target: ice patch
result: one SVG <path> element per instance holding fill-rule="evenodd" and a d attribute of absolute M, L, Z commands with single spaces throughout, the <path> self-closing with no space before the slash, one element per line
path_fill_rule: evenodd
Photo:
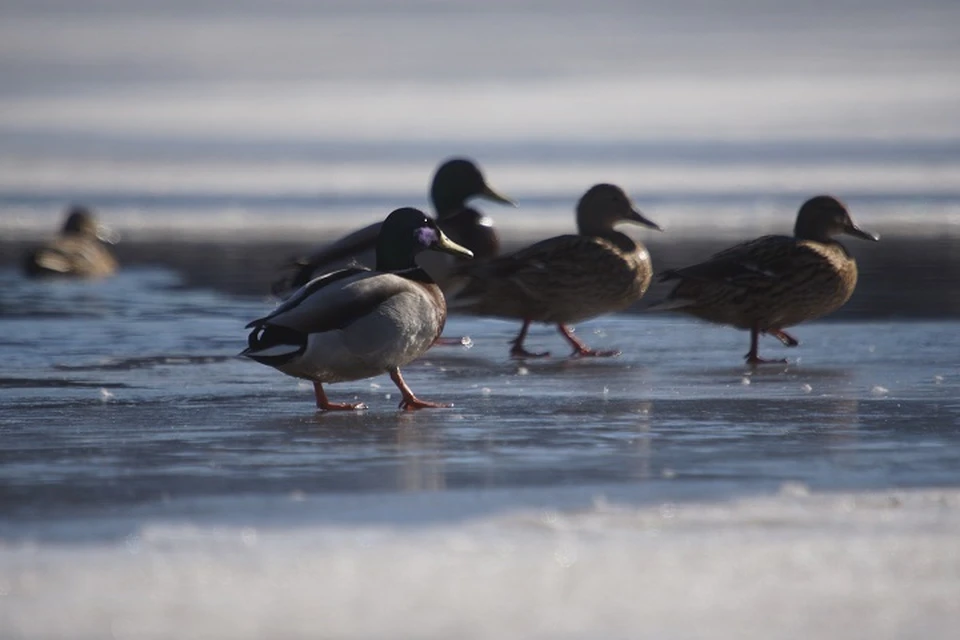
<path fill-rule="evenodd" d="M 402 528 L 394 526 L 210 526 L 151 524 L 118 543 L 79 545 L 26 542 L 1 546 L 0 626 L 14 637 L 172 637 L 247 638 L 284 637 L 550 638 L 555 637 L 633 637 L 641 628 L 645 637 L 699 637 L 706 628 L 714 638 L 814 637 L 819 638 L 950 637 L 960 613 L 960 548 L 955 541 L 960 522 L 960 490 L 822 495 L 787 485 L 778 495 L 717 504 L 666 503 L 639 509 L 599 500 L 582 510 L 525 510 L 451 524 Z"/>

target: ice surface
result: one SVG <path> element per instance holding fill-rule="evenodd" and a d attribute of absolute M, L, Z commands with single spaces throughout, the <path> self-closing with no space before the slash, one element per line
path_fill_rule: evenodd
<path fill-rule="evenodd" d="M 666 503 L 638 508 L 605 501 L 601 492 L 592 506 L 570 510 L 515 510 L 438 525 L 428 525 L 429 503 L 407 504 L 404 525 L 319 526 L 302 522 L 291 527 L 245 515 L 235 526 L 148 524 L 113 543 L 71 544 L 7 542 L 0 547 L 0 627 L 6 637 L 229 638 L 296 637 L 495 638 L 700 637 L 723 638 L 952 638 L 960 615 L 960 493 L 956 489 L 809 495 L 803 486 L 789 485 L 777 495 L 715 503 Z M 300 500 L 289 502 L 287 512 L 336 507 Z"/>

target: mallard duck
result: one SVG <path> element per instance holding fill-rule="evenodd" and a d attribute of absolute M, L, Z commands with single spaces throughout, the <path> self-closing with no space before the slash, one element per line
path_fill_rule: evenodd
<path fill-rule="evenodd" d="M 479 258 L 491 257 L 499 252 L 499 240 L 491 219 L 466 204 L 471 198 L 481 198 L 507 205 L 516 206 L 510 199 L 498 193 L 487 184 L 480 170 L 473 161 L 462 158 L 453 158 L 443 162 L 437 169 L 432 182 L 430 194 L 440 229 L 454 242 L 469 249 Z M 294 274 L 276 281 L 271 288 L 274 294 L 281 295 L 292 287 L 300 287 L 317 274 L 338 264 L 351 261 L 369 265 L 373 256 L 369 254 L 376 244 L 382 223 L 375 223 L 346 236 L 308 257 L 295 260 L 291 265 L 295 270 Z M 450 262 L 438 256 L 432 259 L 425 255 L 424 267 L 442 285 Z"/>
<path fill-rule="evenodd" d="M 313 382 L 317 407 L 322 410 L 349 410 L 365 408 L 363 404 L 333 403 L 328 400 L 322 384 L 362 379 L 388 373 L 402 394 L 401 409 L 451 406 L 417 399 L 403 379 L 399 369 L 424 353 L 439 337 L 446 319 L 446 306 L 443 294 L 434 281 L 413 261 L 417 254 L 428 249 L 469 257 L 471 252 L 447 238 L 434 221 L 417 209 L 404 208 L 393 211 L 384 221 L 377 241 L 375 270 L 357 266 L 329 273 L 313 280 L 300 289 L 270 314 L 249 323 L 248 348 L 240 354 L 287 374 Z"/>
<path fill-rule="evenodd" d="M 704 262 L 680 269 L 665 271 L 659 278 L 664 281 L 678 279 L 678 283 L 666 300 L 651 308 L 664 310 L 675 309 L 712 322 L 751 330 L 750 350 L 745 357 L 749 364 L 769 362 L 758 357 L 758 338 L 761 333 L 773 335 L 786 346 L 795 347 L 800 343 L 783 329 L 828 314 L 841 307 L 852 296 L 857 280 L 856 261 L 833 236 L 843 234 L 875 242 L 879 237 L 862 230 L 853 223 L 845 206 L 832 196 L 821 195 L 806 201 L 799 210 L 793 236 L 769 235 L 736 246 L 716 254 Z"/>
<path fill-rule="evenodd" d="M 98 225 L 92 212 L 86 207 L 76 205 L 69 208 L 66 219 L 59 235 L 51 241 L 27 254 L 23 264 L 25 273 L 29 276 L 103 277 L 113 274 L 118 268 L 116 260 L 104 244 L 114 242 L 105 226 Z"/>
<path fill-rule="evenodd" d="M 506 256 L 464 265 L 457 272 L 465 281 L 450 303 L 451 309 L 478 315 L 520 319 L 523 324 L 509 351 L 512 357 L 543 357 L 550 353 L 531 353 L 523 346 L 530 324 L 534 322 L 556 324 L 560 332 L 572 346 L 574 356 L 616 356 L 619 351 L 593 351 L 577 338 L 566 325 L 624 309 L 639 299 L 646 291 L 651 281 L 652 267 L 649 252 L 641 245 L 613 228 L 618 222 L 634 222 L 657 230 L 661 228 L 639 212 L 622 189 L 612 184 L 599 184 L 590 188 L 579 201 L 576 212 L 579 235 L 564 235 L 546 239 Z"/>

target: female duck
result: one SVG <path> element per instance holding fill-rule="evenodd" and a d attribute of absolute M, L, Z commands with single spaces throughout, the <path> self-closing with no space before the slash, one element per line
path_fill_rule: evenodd
<path fill-rule="evenodd" d="M 652 308 L 661 310 L 676 309 L 711 322 L 751 330 L 751 344 L 745 360 L 752 365 L 769 362 L 758 357 L 758 338 L 761 333 L 771 334 L 791 348 L 800 343 L 782 329 L 832 313 L 852 296 L 857 280 L 856 261 L 833 236 L 842 234 L 877 242 L 878 237 L 860 229 L 853 223 L 845 206 L 833 197 L 821 195 L 808 200 L 799 210 L 793 236 L 771 235 L 740 244 L 714 255 L 706 261 L 689 267 L 663 272 L 661 280 L 680 280 L 666 300 Z"/>
<path fill-rule="evenodd" d="M 391 213 L 383 223 L 376 246 L 376 269 L 372 271 L 363 267 L 352 267 L 321 276 L 300 289 L 269 315 L 251 322 L 248 348 L 241 354 L 289 375 L 313 381 L 317 407 L 323 410 L 348 410 L 366 408 L 363 404 L 333 403 L 328 400 L 322 384 L 362 379 L 388 373 L 402 394 L 401 409 L 451 406 L 419 400 L 404 382 L 399 369 L 424 353 L 440 335 L 446 319 L 446 304 L 440 289 L 413 259 L 427 248 L 470 258 L 471 252 L 448 239 L 434 221 L 417 209 L 403 208 Z"/>
<path fill-rule="evenodd" d="M 616 356 L 619 351 L 593 351 L 577 339 L 566 325 L 622 310 L 639 299 L 648 288 L 653 273 L 649 254 L 643 246 L 613 228 L 618 222 L 634 222 L 660 231 L 658 226 L 638 212 L 622 188 L 609 184 L 598 184 L 589 189 L 579 201 L 576 212 L 579 235 L 564 235 L 544 240 L 509 255 L 483 262 L 466 264 L 458 271 L 467 280 L 451 302 L 451 308 L 473 314 L 518 319 L 523 323 L 510 351 L 512 357 L 540 357 L 550 353 L 531 353 L 522 346 L 531 322 L 556 324 L 560 332 L 572 346 L 575 356 Z"/>
<path fill-rule="evenodd" d="M 98 225 L 92 212 L 84 206 L 72 206 L 69 211 L 65 222 L 59 235 L 43 246 L 29 253 L 25 258 L 23 266 L 27 276 L 44 276 L 101 277 L 112 275 L 118 268 L 117 261 L 103 243 L 112 241 L 107 230 L 103 226 Z"/>
<path fill-rule="evenodd" d="M 443 162 L 438 168 L 432 181 L 431 196 L 439 227 L 452 241 L 469 249 L 479 258 L 491 257 L 499 253 L 499 239 L 490 219 L 465 203 L 472 198 L 481 198 L 507 205 L 515 206 L 511 200 L 498 193 L 488 185 L 476 164 L 468 159 L 454 158 Z M 273 284 L 273 294 L 281 295 L 290 288 L 302 286 L 318 273 L 347 262 L 370 263 L 369 251 L 375 246 L 382 223 L 375 223 L 348 235 L 306 258 L 296 260 L 292 266 L 297 270 L 292 276 L 283 278 Z M 449 267 L 448 261 L 440 261 L 438 256 L 433 260 L 427 260 L 425 268 L 442 286 Z"/>

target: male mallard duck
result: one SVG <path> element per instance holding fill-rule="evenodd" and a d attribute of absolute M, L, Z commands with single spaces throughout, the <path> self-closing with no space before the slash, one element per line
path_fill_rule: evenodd
<path fill-rule="evenodd" d="M 365 409 L 363 404 L 330 403 L 321 384 L 361 379 L 387 373 L 402 393 L 401 409 L 451 406 L 419 400 L 404 382 L 399 369 L 424 353 L 440 335 L 446 319 L 446 304 L 440 288 L 413 260 L 417 254 L 428 248 L 470 258 L 471 252 L 448 239 L 434 221 L 417 209 L 403 208 L 391 213 L 382 225 L 376 247 L 376 269 L 372 271 L 364 267 L 351 267 L 324 275 L 309 282 L 270 314 L 250 323 L 249 346 L 241 354 L 289 375 L 313 381 L 317 407 L 324 410 Z"/>
<path fill-rule="evenodd" d="M 433 179 L 430 194 L 440 229 L 453 241 L 469 249 L 479 258 L 491 257 L 499 252 L 499 240 L 490 218 L 467 206 L 466 201 L 475 197 L 513 206 L 513 202 L 490 187 L 475 163 L 467 159 L 455 158 L 443 162 L 438 168 Z M 297 272 L 291 277 L 285 277 L 274 283 L 272 289 L 278 295 L 292 287 L 300 287 L 311 279 L 315 274 L 345 261 L 369 262 L 368 252 L 376 245 L 382 223 L 375 223 L 344 237 L 307 258 L 296 260 L 293 265 Z M 427 260 L 426 269 L 442 284 L 443 275 L 449 268 L 448 263 Z"/>
<path fill-rule="evenodd" d="M 550 355 L 528 352 L 523 345 L 529 326 L 533 321 L 554 324 L 573 347 L 573 354 L 580 356 L 616 356 L 618 351 L 593 351 L 576 338 L 566 325 L 624 309 L 639 299 L 650 285 L 652 266 L 649 254 L 643 246 L 613 228 L 618 222 L 635 222 L 660 231 L 659 226 L 642 215 L 621 188 L 610 184 L 599 184 L 590 188 L 579 201 L 576 212 L 579 235 L 563 235 L 544 240 L 506 256 L 464 265 L 458 272 L 467 280 L 451 302 L 451 307 L 471 314 L 520 319 L 524 324 L 512 344 L 511 357 L 533 357 Z"/>
<path fill-rule="evenodd" d="M 676 309 L 706 320 L 751 331 L 751 347 L 745 358 L 749 364 L 767 362 L 758 357 L 758 336 L 762 333 L 771 334 L 791 348 L 800 343 L 782 329 L 831 313 L 843 305 L 853 293 L 857 280 L 856 261 L 833 236 L 843 234 L 877 242 L 878 236 L 863 231 L 853 223 L 845 206 L 832 196 L 817 196 L 804 203 L 798 213 L 793 236 L 769 235 L 736 246 L 716 254 L 706 261 L 689 267 L 664 272 L 660 277 L 664 281 L 675 279 L 681 280 L 665 301 L 652 308 L 661 310 Z"/>
<path fill-rule="evenodd" d="M 50 276 L 101 277 L 113 274 L 118 266 L 116 260 L 103 243 L 112 241 L 106 228 L 98 225 L 92 212 L 84 206 L 73 206 L 68 210 L 68 214 L 60 233 L 56 238 L 26 255 L 23 265 L 26 274 L 30 276 Z"/>

